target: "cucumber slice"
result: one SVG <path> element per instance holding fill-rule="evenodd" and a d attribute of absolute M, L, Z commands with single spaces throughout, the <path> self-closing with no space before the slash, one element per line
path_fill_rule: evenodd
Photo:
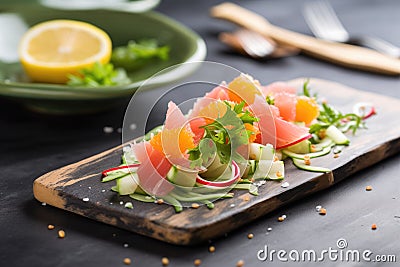
<path fill-rule="evenodd" d="M 324 148 L 328 147 L 332 147 L 335 143 L 331 138 L 327 137 L 326 137 L 323 139 L 318 143 L 317 144 L 313 144 L 314 148 L 314 152 L 322 151 Z"/>
<path fill-rule="evenodd" d="M 326 135 L 333 140 L 336 144 L 343 145 L 348 145 L 350 142 L 350 140 L 344 135 L 342 131 L 341 131 L 336 127 L 334 125 L 330 125 L 326 130 Z"/>
<path fill-rule="evenodd" d="M 128 175 L 118 179 L 116 183 L 117 190 L 120 195 L 128 195 L 134 193 L 138 186 L 137 182 L 138 178 L 136 173 L 132 173 L 131 175 Z"/>
<path fill-rule="evenodd" d="M 167 175 L 168 180 L 175 184 L 179 186 L 186 187 L 190 187 L 190 188 L 194 186 L 196 182 L 196 178 L 198 174 L 197 172 L 189 172 L 181 170 L 174 166 L 173 165 Z"/>
<path fill-rule="evenodd" d="M 312 153 L 300 154 L 294 153 L 286 149 L 283 149 L 282 152 L 286 155 L 292 158 L 301 159 L 299 160 L 304 160 L 305 155 L 306 156 L 309 156 L 310 158 L 314 158 L 318 157 L 323 156 L 330 153 L 331 149 L 330 145 L 329 147 L 324 148 L 320 151 Z"/>
<path fill-rule="evenodd" d="M 311 151 L 311 142 L 308 140 L 304 140 L 294 145 L 287 147 L 287 151 L 288 150 L 295 153 L 302 154 L 310 153 Z"/>
<path fill-rule="evenodd" d="M 265 179 L 278 180 L 282 180 L 284 177 L 284 165 L 283 161 L 260 160 L 257 165 L 257 167 L 253 176 L 254 179 Z"/>
<path fill-rule="evenodd" d="M 139 193 L 132 193 L 134 194 L 129 194 L 129 197 L 133 199 L 138 201 L 150 203 L 154 203 L 155 199 L 147 195 L 137 194 Z"/>
<path fill-rule="evenodd" d="M 300 169 L 308 171 L 317 172 L 321 172 L 326 173 L 331 172 L 331 170 L 327 168 L 315 166 L 308 165 L 304 163 L 304 160 L 296 159 L 297 158 L 292 158 L 294 165 Z"/>
<path fill-rule="evenodd" d="M 271 144 L 263 145 L 256 143 L 251 143 L 249 146 L 249 158 L 252 160 L 258 160 L 256 161 L 263 160 L 273 160 L 275 154 L 275 150 Z"/>
<path fill-rule="evenodd" d="M 116 171 L 114 172 L 113 172 L 104 177 L 101 181 L 101 182 L 105 183 L 103 182 L 108 182 L 113 180 L 121 178 L 129 174 L 129 173 L 121 171 Z"/>

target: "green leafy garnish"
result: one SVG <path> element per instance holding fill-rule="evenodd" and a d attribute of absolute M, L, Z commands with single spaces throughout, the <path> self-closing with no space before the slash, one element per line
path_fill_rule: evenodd
<path fill-rule="evenodd" d="M 113 51 L 111 60 L 116 66 L 124 68 L 127 70 L 134 70 L 139 68 L 148 63 L 153 59 L 167 60 L 169 57 L 170 46 L 159 46 L 157 39 L 144 39 L 137 42 L 133 41 L 129 41 L 127 45 L 115 48 Z"/>
<path fill-rule="evenodd" d="M 321 103 L 319 109 L 320 113 L 316 120 L 317 122 L 311 125 L 309 132 L 312 134 L 318 134 L 321 130 L 325 130 L 332 124 L 343 132 L 346 132 L 352 129 L 352 133 L 355 134 L 358 128 L 365 128 L 365 125 L 361 117 L 356 114 L 352 113 L 348 113 L 344 114 L 333 107 L 326 103 Z M 303 85 L 303 96 L 311 97 L 309 86 L 309 80 L 306 80 Z M 315 93 L 312 97 L 317 99 L 317 95 Z"/>
<path fill-rule="evenodd" d="M 201 127 L 205 129 L 205 134 L 204 139 L 211 141 L 215 144 L 216 151 L 208 149 L 205 150 L 203 145 L 203 152 L 200 145 L 189 151 L 189 159 L 193 161 L 198 166 L 205 161 L 205 158 L 209 159 L 211 154 L 216 152 L 222 164 L 228 163 L 232 160 L 239 162 L 243 162 L 245 159 L 237 152 L 237 148 L 243 145 L 248 144 L 249 140 L 249 136 L 253 133 L 244 127 L 244 123 L 252 124 L 259 119 L 255 117 L 247 110 L 244 110 L 245 101 L 238 104 L 233 104 L 226 101 L 224 102 L 228 107 L 225 114 L 221 117 L 214 120 L 216 121 Z M 203 156 L 204 150 L 207 154 Z"/>
<path fill-rule="evenodd" d="M 130 79 L 127 76 L 126 72 L 122 69 L 114 69 L 114 65 L 110 63 L 104 64 L 97 62 L 91 68 L 87 68 L 80 70 L 78 75 L 68 75 L 69 81 L 66 83 L 71 86 L 85 86 L 89 87 L 110 86 L 126 84 L 130 83 Z"/>
<path fill-rule="evenodd" d="M 320 113 L 317 119 L 318 122 L 310 126 L 310 133 L 316 133 L 323 129 L 327 128 L 331 125 L 333 125 L 344 132 L 351 130 L 354 135 L 359 128 L 364 128 L 365 126 L 361 117 L 353 113 L 349 113 L 345 114 L 335 109 L 331 106 L 323 102 L 320 111 Z"/>

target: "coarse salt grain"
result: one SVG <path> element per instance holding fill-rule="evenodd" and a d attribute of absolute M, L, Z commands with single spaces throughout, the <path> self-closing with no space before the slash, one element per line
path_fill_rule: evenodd
<path fill-rule="evenodd" d="M 230 204 L 230 207 L 233 208 L 235 207 L 235 204 Z"/>
<path fill-rule="evenodd" d="M 124 248 L 128 248 L 129 246 L 126 242 L 123 246 Z"/>
<path fill-rule="evenodd" d="M 272 231 L 272 228 L 270 227 L 268 228 L 267 229 L 268 232 Z"/>
<path fill-rule="evenodd" d="M 87 202 L 90 200 L 88 199 L 90 198 L 86 197 L 82 199 L 82 201 Z"/>
<path fill-rule="evenodd" d="M 285 182 L 281 184 L 282 189 L 283 188 L 285 188 L 289 187 L 290 184 L 287 182 Z"/>
<path fill-rule="evenodd" d="M 130 131 L 131 129 L 132 131 L 136 129 L 137 129 L 137 125 L 133 123 L 134 124 L 130 124 L 129 129 L 130 127 Z"/>
<path fill-rule="evenodd" d="M 317 207 L 315 208 L 318 213 L 321 209 L 323 207 L 321 205 L 317 205 L 319 206 L 315 206 Z"/>
<path fill-rule="evenodd" d="M 42 206 L 46 206 L 48 204 L 44 202 L 41 203 Z"/>
<path fill-rule="evenodd" d="M 104 189 L 100 191 L 104 193 L 106 190 Z"/>
<path fill-rule="evenodd" d="M 280 216 L 285 219 L 288 217 L 285 215 Z"/>
<path fill-rule="evenodd" d="M 114 130 L 114 128 L 109 126 L 105 126 L 104 128 L 103 126 L 103 132 L 107 134 L 109 134 L 113 132 Z"/>

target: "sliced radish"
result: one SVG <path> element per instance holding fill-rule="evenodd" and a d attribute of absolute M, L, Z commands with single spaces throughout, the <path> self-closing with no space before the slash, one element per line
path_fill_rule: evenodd
<path fill-rule="evenodd" d="M 123 165 L 125 166 L 114 167 L 103 171 L 102 174 L 104 176 L 105 176 L 109 173 L 114 171 L 133 168 L 136 168 L 140 166 L 140 163 L 136 163 L 138 164 Z"/>
<path fill-rule="evenodd" d="M 219 181 L 211 181 L 204 179 L 199 176 L 197 176 L 196 181 L 198 183 L 207 186 L 211 186 L 221 188 L 228 187 L 237 182 L 240 178 L 240 169 L 236 162 L 234 161 L 232 161 L 232 176 L 229 180 L 223 181 L 217 182 Z"/>

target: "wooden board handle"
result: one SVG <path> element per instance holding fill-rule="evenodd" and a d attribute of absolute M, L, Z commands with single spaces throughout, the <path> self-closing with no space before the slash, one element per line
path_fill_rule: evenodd
<path fill-rule="evenodd" d="M 315 57 L 339 64 L 348 67 L 369 71 L 392 75 L 400 75 L 400 60 L 380 53 L 373 50 L 352 45 L 326 41 L 278 27 L 271 24 L 263 17 L 253 12 L 232 3 L 223 3 L 216 6 L 211 9 L 211 16 L 220 19 L 226 20 L 234 23 L 240 26 L 259 33 L 264 36 L 271 38 L 279 44 L 289 45 L 301 49 L 302 51 Z"/>

